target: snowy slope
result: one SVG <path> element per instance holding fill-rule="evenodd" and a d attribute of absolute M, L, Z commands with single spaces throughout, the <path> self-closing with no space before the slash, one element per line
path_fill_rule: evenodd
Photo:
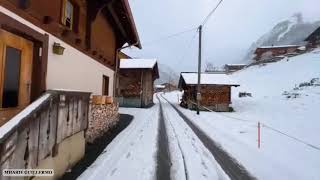
<path fill-rule="evenodd" d="M 320 86 L 317 86 L 320 82 L 316 80 L 313 86 L 304 86 L 314 78 L 320 78 L 320 49 L 313 52 L 295 57 L 282 61 L 264 66 L 254 66 L 235 73 L 231 75 L 233 79 L 237 79 L 241 86 L 237 88 L 233 88 L 232 96 L 233 106 L 236 112 L 230 113 L 224 113 L 202 112 L 199 117 L 192 111 L 180 107 L 180 109 L 211 137 L 220 143 L 224 149 L 231 154 L 259 179 L 320 179 L 320 141 L 319 137 L 320 127 L 319 113 L 320 101 Z M 258 121 L 279 131 L 284 134 L 275 131 L 265 126 L 262 126 L 261 133 L 261 148 L 257 149 L 257 123 Z M 253 97 L 238 98 L 238 92 L 251 92 Z M 172 101 L 177 104 L 176 92 L 171 94 L 167 94 L 167 98 L 171 97 Z M 298 98 L 292 98 L 295 94 Z"/>
<path fill-rule="evenodd" d="M 296 14 L 287 20 L 282 21 L 277 24 L 268 32 L 261 37 L 255 42 L 252 44 L 248 51 L 248 52 L 242 61 L 246 63 L 252 59 L 253 55 L 254 52 L 256 48 L 261 46 L 284 45 L 293 45 L 291 44 L 300 45 L 304 45 L 304 39 L 316 29 L 320 26 L 320 21 L 312 22 L 304 22 L 301 14 Z"/>

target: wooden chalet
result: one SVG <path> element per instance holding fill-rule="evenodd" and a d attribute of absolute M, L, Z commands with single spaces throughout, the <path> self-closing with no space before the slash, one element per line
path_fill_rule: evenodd
<path fill-rule="evenodd" d="M 165 85 L 157 84 L 157 86 L 156 84 L 154 88 L 155 88 L 154 92 L 155 90 L 155 93 L 162 92 L 166 91 L 166 86 Z"/>
<path fill-rule="evenodd" d="M 231 72 L 235 72 L 240 70 L 246 67 L 248 65 L 244 64 L 227 64 L 224 66 L 225 72 L 229 73 Z"/>
<path fill-rule="evenodd" d="M 293 53 L 300 50 L 298 49 L 302 46 L 296 45 L 285 45 L 281 46 L 269 46 L 259 47 L 256 49 L 254 54 L 255 54 L 254 60 L 258 61 L 263 60 L 271 59 L 275 57 L 288 54 Z"/>
<path fill-rule="evenodd" d="M 159 78 L 158 66 L 156 59 L 121 59 L 120 62 L 119 83 L 118 96 L 119 105 L 123 107 L 150 107 L 153 103 L 154 85 L 154 81 Z"/>
<path fill-rule="evenodd" d="M 57 179 L 83 157 L 85 149 L 85 131 L 88 126 L 90 99 L 91 95 L 105 95 L 110 96 L 114 95 L 114 82 L 119 49 L 126 44 L 141 47 L 138 35 L 128 1 L 124 0 L 111 1 L 105 0 L 0 0 L 0 171 L 6 168 L 21 168 L 26 169 L 47 168 L 54 169 L 55 175 L 50 179 Z"/>
<path fill-rule="evenodd" d="M 305 40 L 307 43 L 307 48 L 315 48 L 320 47 L 320 27 L 318 28 L 308 36 Z"/>
<path fill-rule="evenodd" d="M 201 73 L 201 81 L 200 85 L 201 91 L 201 98 L 200 105 L 215 111 L 222 112 L 226 112 L 230 111 L 231 97 L 231 87 L 237 87 L 240 85 L 231 80 L 228 75 L 220 73 Z M 181 73 L 179 81 L 179 88 L 184 91 L 182 98 L 181 105 L 190 109 L 196 109 L 197 84 L 197 80 L 198 76 L 197 73 L 191 72 L 187 72 L 185 73 Z M 200 108 L 203 110 L 205 108 Z"/>
<path fill-rule="evenodd" d="M 162 83 L 161 86 L 162 84 L 165 88 L 165 91 L 169 92 L 172 91 L 179 89 L 176 87 L 178 86 L 172 83 L 173 82 L 169 83 L 168 82 L 166 83 Z"/>

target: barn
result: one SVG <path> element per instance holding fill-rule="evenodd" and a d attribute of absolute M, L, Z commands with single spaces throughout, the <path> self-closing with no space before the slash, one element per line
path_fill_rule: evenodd
<path fill-rule="evenodd" d="M 119 105 L 122 107 L 135 107 L 140 108 L 152 106 L 153 102 L 154 86 L 154 81 L 159 78 L 158 65 L 156 59 L 120 59 L 119 81 L 118 96 Z"/>
<path fill-rule="evenodd" d="M 274 58 L 274 57 L 288 54 L 293 53 L 297 51 L 299 51 L 300 45 L 282 45 L 280 46 L 268 46 L 258 47 L 255 51 L 255 55 L 254 59 L 257 61 L 265 60 Z"/>
<path fill-rule="evenodd" d="M 203 106 L 204 107 L 208 108 L 214 111 L 221 112 L 226 112 L 230 111 L 231 97 L 231 87 L 236 87 L 240 86 L 227 75 L 220 73 L 201 73 L 200 89 L 201 97 L 200 103 L 203 107 L 199 109 L 204 110 Z M 184 72 L 180 74 L 179 84 L 179 88 L 184 91 L 182 98 L 181 105 L 189 109 L 196 109 L 196 98 L 197 90 L 198 74 L 194 72 Z"/>
<path fill-rule="evenodd" d="M 241 70 L 247 66 L 246 64 L 226 64 L 224 67 L 225 71 L 228 73 L 235 72 Z"/>

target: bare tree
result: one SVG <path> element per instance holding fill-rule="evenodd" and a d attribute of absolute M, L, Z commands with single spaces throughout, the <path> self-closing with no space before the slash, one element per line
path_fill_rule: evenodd
<path fill-rule="evenodd" d="M 221 69 L 219 67 L 215 66 L 210 62 L 206 62 L 205 71 L 206 72 L 214 72 L 221 71 Z"/>

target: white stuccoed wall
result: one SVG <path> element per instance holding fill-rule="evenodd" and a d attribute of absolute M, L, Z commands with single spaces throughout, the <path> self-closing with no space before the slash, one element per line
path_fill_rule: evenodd
<path fill-rule="evenodd" d="M 93 59 L 74 48 L 54 36 L 39 28 L 10 11 L 1 6 L 0 7 L 0 12 L 1 12 L 13 18 L 26 25 L 43 34 L 46 33 L 49 35 L 49 48 L 48 59 L 47 82 L 47 89 L 61 89 L 76 90 L 90 92 L 94 94 L 101 95 L 102 91 L 103 75 L 109 76 L 109 94 L 112 95 L 113 93 L 113 85 L 114 71 L 111 69 L 99 63 Z M 53 54 L 52 49 L 54 42 L 59 43 L 66 48 L 63 55 L 57 55 Z"/>

